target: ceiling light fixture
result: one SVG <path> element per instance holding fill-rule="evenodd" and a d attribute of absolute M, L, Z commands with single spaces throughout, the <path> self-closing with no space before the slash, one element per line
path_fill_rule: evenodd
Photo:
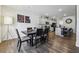
<path fill-rule="evenodd" d="M 48 16 L 48 13 L 46 13 L 45 16 Z"/>
<path fill-rule="evenodd" d="M 65 13 L 64 16 L 67 16 Z"/>
<path fill-rule="evenodd" d="M 60 8 L 57 10 L 60 12 L 64 11 Z"/>

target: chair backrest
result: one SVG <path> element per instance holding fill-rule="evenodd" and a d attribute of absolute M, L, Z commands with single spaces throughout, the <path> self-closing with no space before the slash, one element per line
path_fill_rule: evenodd
<path fill-rule="evenodd" d="M 43 32 L 43 29 L 37 29 L 37 31 L 36 35 L 38 36 L 42 36 Z"/>
<path fill-rule="evenodd" d="M 18 29 L 16 29 L 16 32 L 19 40 L 21 41 L 21 37 L 20 37 Z"/>
<path fill-rule="evenodd" d="M 28 27 L 30 28 L 27 28 L 27 32 L 28 32 L 32 31 L 32 27 Z"/>
<path fill-rule="evenodd" d="M 71 28 L 70 27 L 69 32 L 73 32 L 73 29 Z"/>
<path fill-rule="evenodd" d="M 68 29 L 64 27 L 63 30 L 63 32 L 68 31 Z"/>
<path fill-rule="evenodd" d="M 44 30 L 44 34 L 48 34 L 49 29 L 47 28 L 45 29 Z"/>

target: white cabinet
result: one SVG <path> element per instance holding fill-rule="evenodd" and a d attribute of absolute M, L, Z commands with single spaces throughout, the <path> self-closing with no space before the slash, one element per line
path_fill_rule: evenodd
<path fill-rule="evenodd" d="M 45 19 L 40 19 L 39 22 L 39 24 L 45 24 Z"/>
<path fill-rule="evenodd" d="M 61 28 L 56 28 L 55 34 L 59 36 L 63 37 L 63 35 L 61 35 Z"/>

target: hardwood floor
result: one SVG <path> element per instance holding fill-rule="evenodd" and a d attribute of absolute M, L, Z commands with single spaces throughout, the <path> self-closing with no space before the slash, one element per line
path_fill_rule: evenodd
<path fill-rule="evenodd" d="M 59 36 L 57 36 L 53 33 L 52 32 L 49 33 L 49 35 L 51 35 L 49 36 L 49 41 L 52 44 L 52 48 L 56 49 L 57 51 L 60 51 L 60 52 L 71 52 L 75 47 L 76 36 L 74 35 L 71 36 L 71 37 L 59 37 Z M 50 36 L 52 36 L 50 37 Z"/>
<path fill-rule="evenodd" d="M 0 44 L 0 53 L 13 53 L 17 52 L 16 44 L 17 46 L 16 41 L 17 40 L 11 39 L 13 40 L 6 40 L 1 43 Z"/>
<path fill-rule="evenodd" d="M 73 52 L 71 53 L 75 52 L 73 53 L 78 52 L 79 52 L 79 48 L 76 48 L 75 45 L 76 37 L 77 36 L 73 35 L 70 37 L 62 37 L 56 36 L 54 32 L 49 32 L 49 41 L 45 43 L 38 46 L 38 48 L 32 47 L 31 47 L 26 43 L 25 43 L 22 45 L 20 53 L 62 53 Z M 15 39 L 11 40 L 7 40 L 1 43 L 0 44 L 0 52 L 3 53 L 17 53 L 17 49 L 16 44 L 17 46 L 16 42 L 17 44 L 17 40 Z"/>

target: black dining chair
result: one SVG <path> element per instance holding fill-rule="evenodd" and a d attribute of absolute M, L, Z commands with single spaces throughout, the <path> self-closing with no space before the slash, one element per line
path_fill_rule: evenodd
<path fill-rule="evenodd" d="M 37 46 L 40 42 L 41 44 L 43 33 L 43 29 L 37 29 L 35 39 L 35 44 L 37 49 Z"/>
<path fill-rule="evenodd" d="M 30 38 L 26 36 L 25 36 L 21 38 L 19 32 L 17 28 L 16 30 L 18 38 L 17 48 L 19 46 L 18 52 L 20 52 L 21 46 L 23 42 L 27 42 L 30 41 Z"/>
<path fill-rule="evenodd" d="M 68 34 L 69 37 L 73 35 L 73 30 L 74 29 L 70 28 L 69 27 Z"/>
<path fill-rule="evenodd" d="M 47 41 L 48 41 L 48 35 L 49 29 L 47 27 L 46 29 L 44 29 L 43 33 L 43 37 L 44 39 L 42 40 Z"/>

